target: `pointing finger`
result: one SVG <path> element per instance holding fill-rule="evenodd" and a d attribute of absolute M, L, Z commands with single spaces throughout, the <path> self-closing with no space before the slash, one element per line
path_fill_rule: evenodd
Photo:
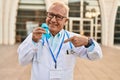
<path fill-rule="evenodd" d="M 73 37 L 67 39 L 63 42 L 66 43 L 73 40 Z"/>

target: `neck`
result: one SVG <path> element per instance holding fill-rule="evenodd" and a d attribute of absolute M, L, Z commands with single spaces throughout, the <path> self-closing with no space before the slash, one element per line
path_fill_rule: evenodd
<path fill-rule="evenodd" d="M 54 36 L 60 32 L 62 30 L 58 31 L 50 31 L 50 33 Z"/>
<path fill-rule="evenodd" d="M 61 31 L 51 31 L 49 32 L 53 35 L 51 36 L 55 36 Z"/>
<path fill-rule="evenodd" d="M 54 37 L 58 32 L 51 32 L 51 33 Z"/>

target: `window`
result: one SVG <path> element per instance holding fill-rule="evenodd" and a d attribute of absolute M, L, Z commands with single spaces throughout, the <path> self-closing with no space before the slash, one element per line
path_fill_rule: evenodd
<path fill-rule="evenodd" d="M 120 6 L 119 6 L 117 11 L 115 23 L 114 36 L 114 44 L 120 45 Z"/>
<path fill-rule="evenodd" d="M 70 17 L 69 21 L 69 25 L 68 28 L 71 32 L 72 29 L 72 31 L 80 34 L 84 34 L 84 35 L 92 37 L 97 41 L 100 43 L 101 43 L 101 20 L 100 11 L 99 4 L 98 0 L 69 0 L 69 4 L 68 4 L 70 8 L 69 17 Z"/>
<path fill-rule="evenodd" d="M 28 32 L 27 29 L 27 23 L 32 22 L 38 24 L 40 24 L 46 21 L 45 20 L 46 15 L 45 14 L 46 12 L 44 0 L 30 0 L 32 1 L 28 0 L 20 0 L 19 5 L 17 17 L 16 28 L 16 42 L 21 42 L 25 39 L 28 34 L 26 33 Z"/>

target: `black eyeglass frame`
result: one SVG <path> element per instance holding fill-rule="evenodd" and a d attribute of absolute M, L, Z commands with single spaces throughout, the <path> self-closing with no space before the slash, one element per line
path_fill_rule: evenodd
<path fill-rule="evenodd" d="M 62 19 L 67 17 L 57 14 L 55 14 L 51 12 L 47 12 L 47 17 L 51 18 L 50 19 L 54 18 L 55 15 L 55 19 L 59 21 L 64 20 Z"/>

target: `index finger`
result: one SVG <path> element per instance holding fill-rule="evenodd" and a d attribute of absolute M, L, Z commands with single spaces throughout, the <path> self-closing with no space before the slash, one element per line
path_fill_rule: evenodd
<path fill-rule="evenodd" d="M 63 42 L 66 43 L 73 40 L 74 37 L 72 37 L 67 39 Z"/>
<path fill-rule="evenodd" d="M 37 28 L 33 29 L 33 33 L 39 34 L 44 33 L 46 33 L 44 29 L 39 27 L 35 27 Z"/>
<path fill-rule="evenodd" d="M 40 30 L 45 31 L 45 29 L 40 27 L 36 27 L 35 30 Z"/>

